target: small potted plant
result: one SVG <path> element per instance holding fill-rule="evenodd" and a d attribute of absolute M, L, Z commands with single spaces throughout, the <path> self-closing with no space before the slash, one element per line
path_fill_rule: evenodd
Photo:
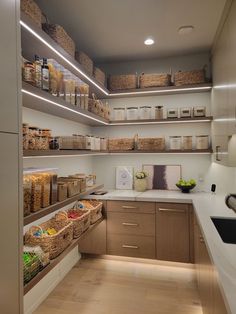
<path fill-rule="evenodd" d="M 147 179 L 146 179 L 148 175 L 148 173 L 144 171 L 138 171 L 140 172 L 136 172 L 135 175 L 134 187 L 136 191 L 141 192 L 142 192 L 146 191 L 147 187 Z"/>
<path fill-rule="evenodd" d="M 180 179 L 176 185 L 182 192 L 183 193 L 189 193 L 191 189 L 192 190 L 196 185 L 196 181 L 193 179 L 192 179 L 188 181 L 181 179 Z"/>

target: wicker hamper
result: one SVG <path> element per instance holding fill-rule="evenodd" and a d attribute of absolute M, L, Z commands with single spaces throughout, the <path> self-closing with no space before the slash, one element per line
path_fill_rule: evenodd
<path fill-rule="evenodd" d="M 102 202 L 100 202 L 96 200 L 83 200 L 79 201 L 78 205 L 82 205 L 84 209 L 90 210 L 90 223 L 93 224 L 99 220 L 101 217 L 102 219 Z"/>
<path fill-rule="evenodd" d="M 139 86 L 140 88 L 157 87 L 162 87 L 169 86 L 171 83 L 171 75 L 169 74 L 145 74 L 143 73 L 139 78 Z"/>
<path fill-rule="evenodd" d="M 120 151 L 125 150 L 123 151 L 133 150 L 134 148 L 134 139 L 132 138 L 118 138 L 116 139 L 108 139 L 108 150 L 113 151 Z"/>
<path fill-rule="evenodd" d="M 75 57 L 75 44 L 74 42 L 64 29 L 63 27 L 57 24 L 53 24 L 43 23 L 43 30 L 55 41 L 68 53 L 72 56 Z"/>
<path fill-rule="evenodd" d="M 165 138 L 159 137 L 161 138 L 138 138 L 137 141 L 137 149 L 140 150 L 158 151 L 162 151 L 165 150 Z"/>
<path fill-rule="evenodd" d="M 87 72 L 88 74 L 93 75 L 93 62 L 89 57 L 88 55 L 81 51 L 77 52 L 76 50 L 75 54 L 75 58 L 84 68 Z"/>
<path fill-rule="evenodd" d="M 175 73 L 174 78 L 174 82 L 175 86 L 180 86 L 184 85 L 197 84 L 205 83 L 206 82 L 205 73 L 205 69 L 200 69 L 202 70 L 196 70 L 183 72 L 181 71 Z"/>
<path fill-rule="evenodd" d="M 32 0 L 21 0 L 20 3 L 21 11 L 25 13 L 27 15 L 41 28 L 42 26 L 42 14 L 41 10 L 37 4 Z"/>
<path fill-rule="evenodd" d="M 81 234 L 89 228 L 90 224 L 90 211 L 85 209 L 74 208 L 66 211 L 61 211 L 56 214 L 57 220 L 60 220 L 60 218 L 64 219 L 65 218 L 73 224 L 73 236 L 74 238 L 78 238 Z M 76 218 L 73 219 L 68 217 L 69 213 L 70 215 L 72 213 L 79 214 L 80 216 Z"/>
<path fill-rule="evenodd" d="M 109 77 L 109 89 L 113 91 L 119 90 L 132 89 L 136 89 L 137 87 L 137 76 L 132 74 L 130 75 L 113 75 Z"/>
<path fill-rule="evenodd" d="M 73 224 L 66 219 L 62 220 L 62 219 L 58 220 L 54 217 L 49 220 L 43 223 L 38 226 L 33 226 L 26 232 L 25 237 L 25 244 L 32 245 L 38 245 L 42 248 L 45 253 L 49 253 L 49 258 L 51 259 L 55 258 L 63 252 L 70 244 L 73 239 Z M 45 233 L 41 236 L 37 236 L 34 234 L 38 231 L 46 230 L 50 228 L 54 228 L 57 232 L 56 234 L 50 235 Z"/>
<path fill-rule="evenodd" d="M 105 73 L 100 69 L 98 67 L 94 67 L 94 77 L 95 77 L 97 81 L 103 85 L 105 85 L 106 77 Z"/>

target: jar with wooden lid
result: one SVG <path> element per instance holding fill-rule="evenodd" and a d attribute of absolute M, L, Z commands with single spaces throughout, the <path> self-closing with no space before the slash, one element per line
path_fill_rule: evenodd
<path fill-rule="evenodd" d="M 113 119 L 116 120 L 125 120 L 125 108 L 115 108 L 113 109 L 114 115 Z"/>
<path fill-rule="evenodd" d="M 138 107 L 128 107 L 127 110 L 127 120 L 137 120 L 138 118 Z"/>
<path fill-rule="evenodd" d="M 183 136 L 183 150 L 192 150 L 193 146 L 193 140 L 192 136 Z"/>
<path fill-rule="evenodd" d="M 199 150 L 204 150 L 209 148 L 209 136 L 207 135 L 198 135 L 200 136 L 196 136 L 196 149 Z"/>
<path fill-rule="evenodd" d="M 182 145 L 181 144 L 181 136 L 170 136 L 169 139 L 169 144 L 170 150 L 181 150 L 182 146 L 181 148 Z"/>
<path fill-rule="evenodd" d="M 164 113 L 163 106 L 155 106 L 155 119 L 160 120 L 162 120 L 164 117 Z"/>
<path fill-rule="evenodd" d="M 144 106 L 140 107 L 140 119 L 146 120 L 151 119 L 151 106 Z"/>

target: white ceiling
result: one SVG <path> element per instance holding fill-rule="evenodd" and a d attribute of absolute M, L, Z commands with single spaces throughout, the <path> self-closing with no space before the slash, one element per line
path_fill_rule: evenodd
<path fill-rule="evenodd" d="M 78 49 L 85 51 L 97 62 L 108 62 L 133 60 L 155 58 L 204 51 L 209 50 L 212 44 L 226 0 L 76 0 L 36 0 L 41 8 L 48 16 L 51 22 L 61 24 L 75 41 Z M 189 35 L 179 35 L 177 29 L 183 25 L 193 25 L 195 28 L 194 32 Z M 146 46 L 142 43 L 146 37 L 150 35 L 154 37 L 156 42 L 154 46 Z"/>

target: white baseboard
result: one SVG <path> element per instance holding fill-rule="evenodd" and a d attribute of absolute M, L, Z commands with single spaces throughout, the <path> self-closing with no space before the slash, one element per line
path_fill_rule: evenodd
<path fill-rule="evenodd" d="M 78 247 L 77 247 L 69 253 L 61 262 L 46 275 L 43 279 L 24 296 L 24 314 L 32 314 L 37 308 L 47 297 L 51 292 L 65 276 L 73 267 L 80 259 L 82 257 L 78 251 Z"/>

